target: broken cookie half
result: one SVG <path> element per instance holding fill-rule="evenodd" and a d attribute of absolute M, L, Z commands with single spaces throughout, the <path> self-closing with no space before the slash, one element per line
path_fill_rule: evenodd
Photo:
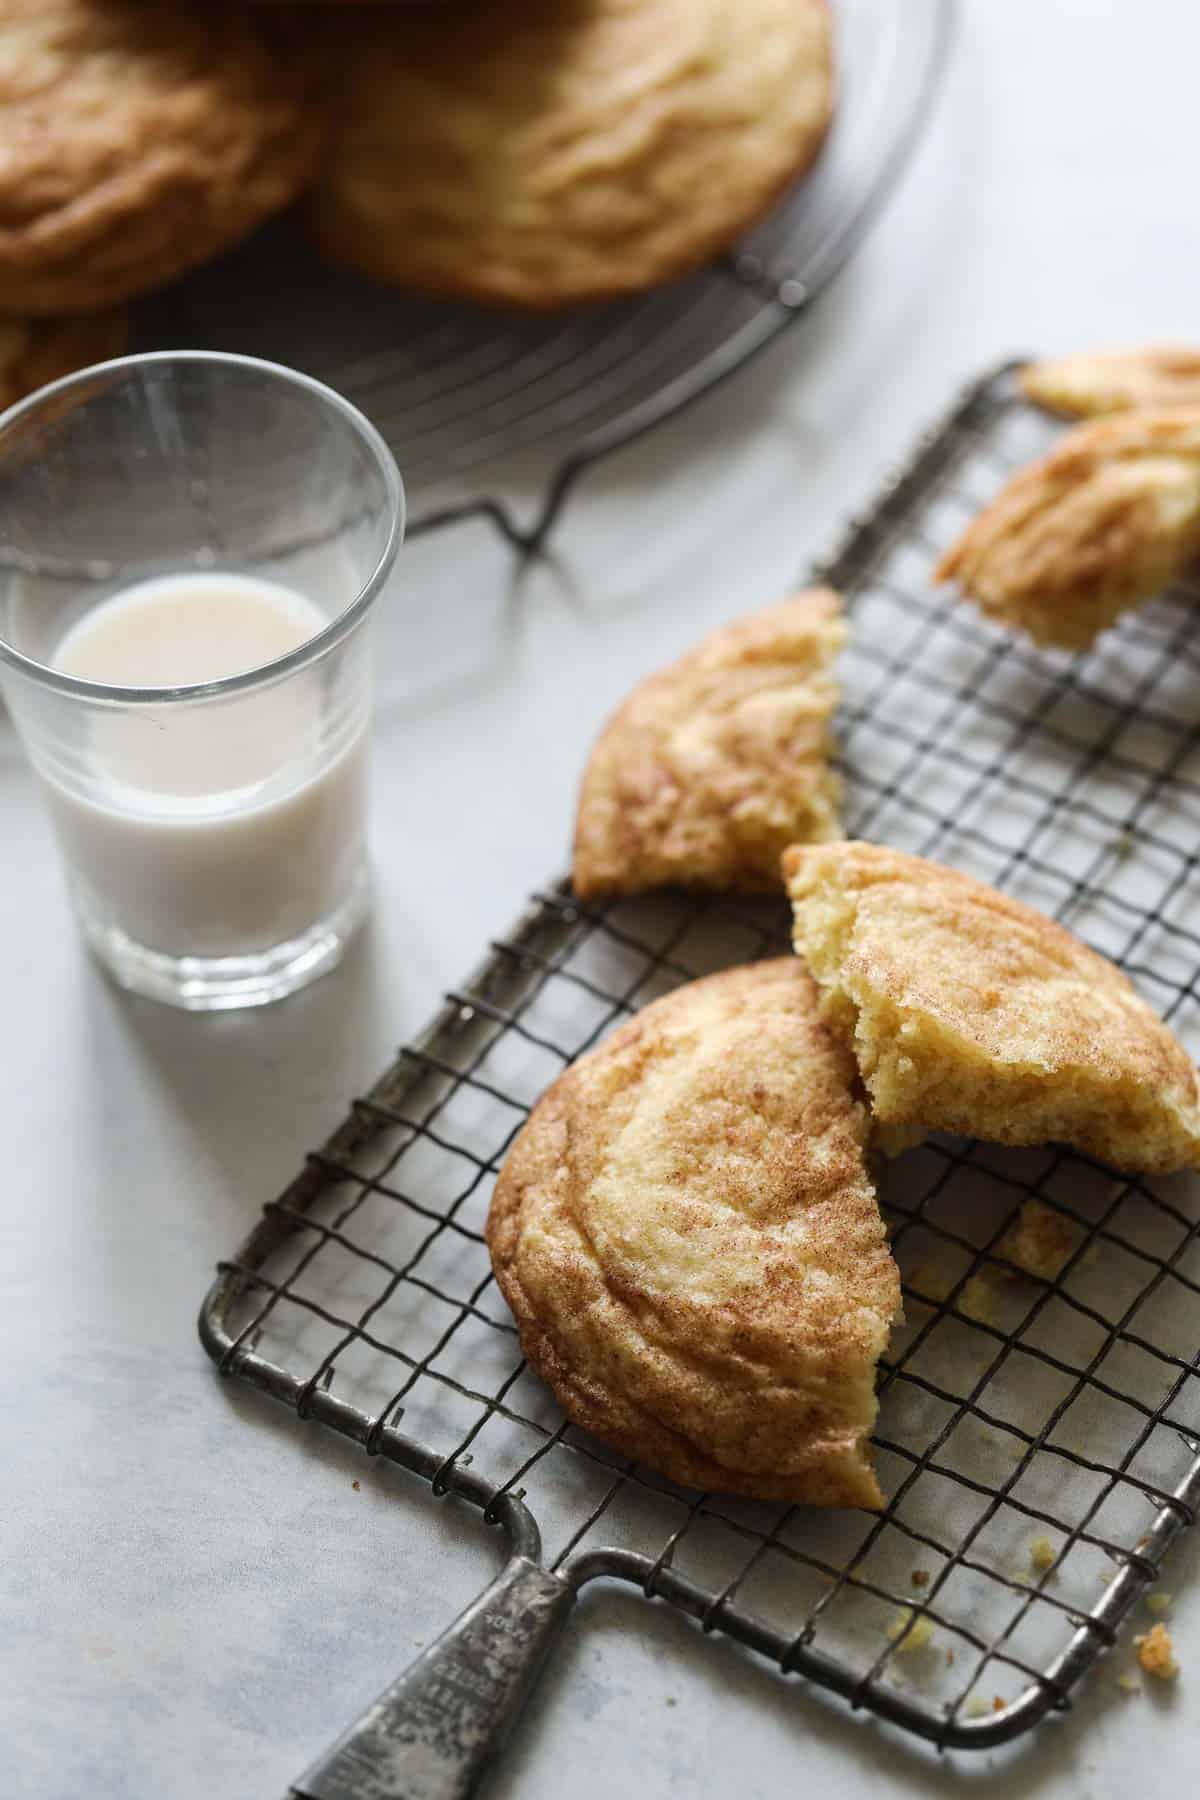
<path fill-rule="evenodd" d="M 1182 346 L 1154 346 L 1137 349 L 1080 353 L 1030 363 L 1021 371 L 1020 384 L 1028 400 L 1064 417 L 1087 418 L 1140 409 L 1180 406 L 1200 408 L 1200 351 Z"/>
<path fill-rule="evenodd" d="M 964 874 L 880 845 L 852 841 L 789 850 L 783 864 L 794 913 L 794 944 L 821 987 L 824 1019 L 853 1053 L 882 1132 L 915 1136 L 938 1130 L 1015 1145 L 1062 1141 L 1124 1170 L 1157 1174 L 1200 1165 L 1200 1102 L 1196 1069 L 1181 1045 L 1118 968 L 1044 915 Z"/>
<path fill-rule="evenodd" d="M 838 784 L 829 767 L 830 720 L 839 696 L 831 667 L 846 638 L 839 597 L 829 589 L 813 589 L 716 631 L 672 665 L 639 684 L 605 728 L 591 755 L 582 784 L 575 835 L 573 880 L 580 898 L 632 893 L 668 885 L 760 892 L 779 888 L 779 856 L 790 842 L 820 841 L 839 836 Z"/>
<path fill-rule="evenodd" d="M 875 1367 L 900 1308 L 900 1286 L 865 1161 L 869 1124 L 850 1057 L 820 1022 L 816 987 L 798 959 L 785 958 L 720 973 L 686 985 L 650 1005 L 556 1081 L 538 1103 L 509 1153 L 491 1201 L 486 1237 L 498 1283 L 517 1320 L 524 1354 L 573 1420 L 619 1451 L 685 1485 L 770 1499 L 876 1508 L 883 1503 L 866 1442 L 876 1417 Z"/>
<path fill-rule="evenodd" d="M 941 558 L 934 573 L 938 581 L 953 580 L 990 618 L 1047 646 L 1085 649 L 1124 612 L 1149 600 L 1182 574 L 1200 550 L 1200 408 L 1171 408 L 1096 419 L 1069 431 L 1047 456 L 1017 472 Z"/>

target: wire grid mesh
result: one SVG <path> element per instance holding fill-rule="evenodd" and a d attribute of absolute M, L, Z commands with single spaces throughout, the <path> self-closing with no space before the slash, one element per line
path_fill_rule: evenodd
<path fill-rule="evenodd" d="M 550 1564 L 577 1580 L 614 1573 L 941 1744 L 981 1745 L 1016 1735 L 1054 1706 L 1105 1644 L 1200 1498 L 1200 1410 L 1195 1303 L 1200 1293 L 1197 1187 L 1190 1179 L 1130 1180 L 1057 1146 L 1025 1151 L 937 1138 L 891 1164 L 882 1185 L 908 1312 L 883 1365 L 876 1456 L 888 1507 L 879 1517 L 755 1503 L 682 1491 L 575 1430 L 523 1364 L 513 1324 L 492 1280 L 482 1233 L 492 1181 L 531 1104 L 548 1081 L 647 1000 L 715 968 L 787 950 L 783 904 L 667 894 L 584 909 L 564 884 L 535 896 L 527 914 L 309 1163 L 214 1288 L 225 1364 L 308 1411 L 334 1381 L 361 1423 L 351 1433 L 378 1450 L 403 1418 L 406 1463 L 496 1515 L 508 1496 L 523 1497 L 542 1528 Z M 1125 967 L 1194 1053 L 1200 1046 L 1196 839 L 1200 778 L 1193 593 L 1168 593 L 1081 659 L 1042 654 L 988 624 L 928 579 L 935 555 L 1010 469 L 1046 444 L 1053 429 L 1024 407 L 1005 373 L 978 386 L 821 573 L 841 584 L 852 612 L 839 727 L 848 830 L 959 865 L 1055 915 Z M 1006 1253 L 1005 1233 L 1031 1200 L 1058 1220 L 1062 1269 L 1052 1281 L 1023 1273 Z"/>
<path fill-rule="evenodd" d="M 319 263 L 292 225 L 282 224 L 150 301 L 138 315 L 137 348 L 189 347 L 254 354 L 291 364 L 335 386 L 365 411 L 391 444 L 404 475 L 411 506 L 409 534 L 480 511 L 523 546 L 543 541 L 575 476 L 608 450 L 637 436 L 713 386 L 786 328 L 852 255 L 897 180 L 928 116 L 948 47 L 952 0 L 908 0 L 902 13 L 887 0 L 834 0 L 839 66 L 838 109 L 819 162 L 732 254 L 689 278 L 634 299 L 540 318 L 510 317 L 467 305 L 420 301 Z"/>

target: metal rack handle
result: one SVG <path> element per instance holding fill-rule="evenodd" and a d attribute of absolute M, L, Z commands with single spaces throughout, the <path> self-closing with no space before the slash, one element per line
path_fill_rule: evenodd
<path fill-rule="evenodd" d="M 498 1755 L 536 1679 L 544 1658 L 575 1599 L 575 1589 L 525 1556 L 516 1555 L 484 1593 L 375 1701 L 352 1727 L 289 1790 L 290 1800 L 469 1800 Z"/>

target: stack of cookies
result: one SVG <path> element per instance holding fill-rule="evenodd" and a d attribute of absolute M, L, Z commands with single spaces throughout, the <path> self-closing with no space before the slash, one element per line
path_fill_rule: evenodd
<path fill-rule="evenodd" d="M 898 850 L 839 837 L 836 784 L 827 765 L 836 655 L 845 631 L 836 594 L 813 590 L 722 630 L 634 691 L 601 735 L 584 775 L 575 835 L 575 891 L 585 900 L 667 885 L 752 891 L 784 886 L 793 906 L 795 956 L 711 975 L 660 998 L 571 1068 L 544 1094 L 512 1147 L 493 1194 L 487 1235 L 496 1277 L 517 1319 L 525 1354 L 573 1419 L 622 1452 L 687 1485 L 772 1499 L 877 1508 L 883 1501 L 867 1447 L 876 1412 L 874 1369 L 900 1311 L 900 1281 L 874 1194 L 872 1162 L 939 1130 L 1016 1146 L 1060 1142 L 1125 1171 L 1155 1174 L 1200 1167 L 1200 1085 L 1193 1062 L 1119 969 L 1047 917 L 965 874 Z M 1005 1240 L 1004 1253 L 1034 1273 L 1055 1272 L 1070 1250 L 1046 1241 L 1033 1216 Z"/>
<path fill-rule="evenodd" d="M 0 0 L 0 407 L 37 383 L 120 348 L 124 303 L 222 252 L 303 194 L 306 225 L 321 250 L 370 276 L 424 293 L 541 310 L 638 291 L 696 268 L 730 245 L 815 158 L 833 112 L 832 27 L 826 0 L 537 0 L 515 9 L 472 0 L 444 7 L 256 6 L 225 0 Z"/>

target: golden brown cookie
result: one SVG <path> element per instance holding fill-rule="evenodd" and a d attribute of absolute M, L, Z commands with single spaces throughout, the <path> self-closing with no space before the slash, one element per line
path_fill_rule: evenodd
<path fill-rule="evenodd" d="M 20 315 L 89 312 L 168 281 L 236 242 L 263 219 L 291 201 L 313 171 L 323 136 L 322 118 L 282 39 L 280 21 L 259 21 L 248 8 L 221 0 L 4 0 L 0 26 L 0 308 Z"/>
<path fill-rule="evenodd" d="M 0 316 L 0 411 L 47 384 L 88 365 L 122 355 L 127 344 L 127 318 L 121 310 L 63 319 L 25 319 Z"/>
<path fill-rule="evenodd" d="M 1080 353 L 1029 364 L 1021 371 L 1020 383 L 1029 400 L 1057 414 L 1072 418 L 1095 417 L 1129 410 L 1178 406 L 1200 408 L 1200 352 L 1186 348 L 1161 346 L 1125 351 Z"/>
<path fill-rule="evenodd" d="M 319 247 L 369 275 L 436 296 L 463 296 L 508 306 L 541 309 L 639 291 L 700 266 L 736 240 L 813 160 L 825 135 L 833 101 L 832 29 L 826 0 L 536 0 L 515 8 L 471 0 L 448 19 L 440 8 L 407 9 L 400 21 L 376 10 L 338 19 L 328 57 L 342 115 L 312 200 L 309 217 Z"/>
<path fill-rule="evenodd" d="M 1016 1145 L 1055 1141 L 1071 1144 L 1121 1169 L 1160 1173 L 1200 1165 L 1200 1099 L 1193 1062 L 1119 969 L 1044 915 L 958 871 L 878 845 L 853 841 L 789 850 L 783 863 L 795 917 L 795 944 L 822 988 L 824 1017 L 839 1039 L 851 1047 L 880 1125 L 944 1131 Z"/>
<path fill-rule="evenodd" d="M 956 581 L 990 617 L 1047 645 L 1078 649 L 1086 647 L 1123 612 L 1153 597 L 1183 571 L 1200 549 L 1200 408 L 1128 413 L 1083 424 L 1068 432 L 1050 454 L 1017 473 L 938 562 L 935 579 Z"/>
<path fill-rule="evenodd" d="M 705 1489 L 821 1504 L 877 1507 L 882 1501 L 866 1445 L 877 1412 L 873 1371 L 900 1308 L 899 1282 L 865 1165 L 866 1115 L 852 1091 L 853 1064 L 818 1022 L 816 990 L 799 962 L 789 958 L 724 972 L 687 985 L 651 1005 L 563 1075 L 543 1096 L 514 1144 L 495 1188 L 486 1234 L 497 1280 L 518 1321 L 524 1353 L 574 1421 L 617 1449 L 682 1483 Z"/>
<path fill-rule="evenodd" d="M 839 694 L 830 668 L 846 637 L 839 599 L 831 590 L 816 588 L 720 629 L 675 663 L 638 686 L 605 728 L 590 757 L 582 784 L 575 834 L 573 881 L 580 897 L 633 892 L 669 884 L 754 891 L 780 887 L 779 858 L 787 844 L 838 836 L 838 781 L 828 768 L 830 718 Z"/>

